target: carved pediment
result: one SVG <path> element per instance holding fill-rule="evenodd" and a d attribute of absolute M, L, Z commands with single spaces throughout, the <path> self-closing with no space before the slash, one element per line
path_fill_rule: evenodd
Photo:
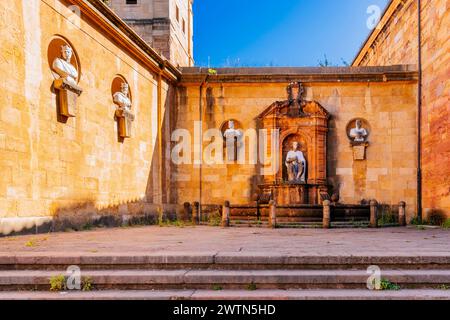
<path fill-rule="evenodd" d="M 284 101 L 279 101 L 275 102 L 263 111 L 257 118 L 260 119 L 278 117 L 292 117 L 291 111 L 292 107 L 292 102 L 286 100 Z M 304 101 L 302 108 L 299 107 L 299 112 L 298 117 L 310 117 L 315 116 L 324 117 L 328 119 L 330 115 L 328 111 L 317 102 L 315 101 Z"/>
<path fill-rule="evenodd" d="M 324 117 L 328 119 L 329 115 L 328 111 L 315 101 L 309 101 L 305 96 L 306 91 L 301 82 L 292 82 L 286 88 L 288 99 L 283 101 L 279 101 L 275 102 L 263 111 L 257 118 L 260 119 L 278 117 L 301 118 L 314 117 Z"/>

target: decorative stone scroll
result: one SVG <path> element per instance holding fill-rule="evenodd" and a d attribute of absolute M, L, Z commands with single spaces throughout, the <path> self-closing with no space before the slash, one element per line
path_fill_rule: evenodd
<path fill-rule="evenodd" d="M 125 81 L 121 85 L 121 90 L 113 94 L 113 100 L 117 107 L 115 112 L 115 116 L 118 122 L 118 129 L 119 137 L 124 138 L 130 138 L 132 135 L 132 125 L 135 118 L 134 114 L 131 112 L 131 108 L 132 104 L 129 95 L 129 86 Z"/>
<path fill-rule="evenodd" d="M 350 145 L 353 151 L 353 159 L 356 161 L 362 161 L 366 159 L 366 150 L 370 143 L 367 140 L 370 133 L 369 124 L 363 119 L 358 118 L 349 122 L 347 126 L 347 134 L 350 141 Z"/>
<path fill-rule="evenodd" d="M 69 45 L 63 45 L 61 48 L 61 56 L 54 59 L 52 66 L 52 70 L 56 79 L 54 81 L 53 86 L 57 91 L 59 103 L 59 114 L 65 117 L 75 117 L 77 112 L 77 98 L 83 93 L 83 89 L 77 85 L 78 75 L 78 70 L 71 62 L 73 51 Z"/>

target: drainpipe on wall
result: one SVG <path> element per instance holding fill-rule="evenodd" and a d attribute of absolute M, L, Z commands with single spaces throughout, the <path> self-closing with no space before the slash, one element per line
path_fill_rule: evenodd
<path fill-rule="evenodd" d="M 163 169 L 163 164 L 164 158 L 163 160 L 162 143 L 162 74 L 165 68 L 165 64 L 160 64 L 160 71 L 158 74 L 157 82 L 158 80 L 157 89 L 157 122 L 158 128 L 157 126 L 158 148 L 158 154 L 159 162 L 158 175 L 160 191 L 159 199 L 160 201 L 160 220 L 163 216 L 163 172 L 162 167 Z"/>
<path fill-rule="evenodd" d="M 200 157 L 199 178 L 199 216 L 201 219 L 202 215 L 202 175 L 203 155 L 203 121 L 202 123 L 203 117 L 203 106 L 202 102 L 203 96 L 203 89 L 205 85 L 206 85 L 210 75 L 206 75 L 205 79 L 202 82 L 200 86 L 199 103 L 199 120 L 201 125 L 200 128 Z"/>
<path fill-rule="evenodd" d="M 418 12 L 418 17 L 417 15 L 418 23 L 418 100 L 417 104 L 418 112 L 418 139 L 417 143 L 418 151 L 418 159 L 417 182 L 417 199 L 418 217 L 421 221 L 423 217 L 422 210 L 423 210 L 422 197 L 422 38 L 421 15 L 421 0 L 417 0 Z"/>

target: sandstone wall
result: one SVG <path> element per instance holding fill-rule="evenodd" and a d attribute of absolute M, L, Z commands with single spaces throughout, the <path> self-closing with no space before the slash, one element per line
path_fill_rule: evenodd
<path fill-rule="evenodd" d="M 423 88 L 422 97 L 423 101 L 422 128 L 423 208 L 425 218 L 434 212 L 443 213 L 450 217 L 450 141 L 449 137 L 450 123 L 450 108 L 449 103 L 450 81 L 450 43 L 449 39 L 450 13 L 450 0 L 423 0 L 421 9 L 422 15 L 422 54 Z M 355 65 L 364 65 L 373 66 L 377 65 L 416 64 L 418 60 L 417 1 L 409 0 L 403 5 L 394 0 L 392 5 L 397 7 L 386 25 L 369 47 L 365 49 L 360 53 Z"/>
<path fill-rule="evenodd" d="M 409 218 L 414 215 L 416 208 L 416 142 L 417 137 L 416 122 L 416 85 L 412 82 L 354 82 L 348 83 L 306 82 L 308 99 L 316 100 L 331 113 L 328 138 L 328 172 L 329 182 L 340 194 L 342 203 L 357 204 L 364 199 L 376 199 L 383 204 L 396 205 L 402 200 L 407 202 Z M 270 83 L 263 80 L 258 83 L 246 83 L 242 80 L 237 83 L 217 80 L 206 84 L 203 89 L 201 118 L 200 114 L 200 84 L 184 83 L 177 94 L 179 101 L 176 117 L 176 127 L 189 130 L 194 140 L 194 121 L 203 120 L 203 131 L 213 128 L 221 128 L 226 121 L 232 119 L 237 120 L 241 129 L 245 130 L 257 127 L 255 118 L 275 101 L 286 100 L 286 88 L 289 82 Z M 176 167 L 172 180 L 178 203 L 200 201 L 200 187 L 202 191 L 201 202 L 205 204 L 222 204 L 226 199 L 235 204 L 247 204 L 253 200 L 257 189 L 257 184 L 261 182 L 260 167 L 249 164 L 198 165 L 194 163 L 190 165 L 184 164 Z M 346 132 L 347 123 L 357 117 L 365 118 L 371 125 L 370 145 L 367 150 L 367 161 L 355 162 Z M 192 159 L 195 160 L 196 143 L 192 139 Z M 204 149 L 209 143 L 203 143 Z"/>
<path fill-rule="evenodd" d="M 161 191 L 156 194 L 151 189 L 161 188 L 159 184 L 156 146 L 158 130 L 157 115 L 157 76 L 153 73 L 116 42 L 113 36 L 108 36 L 84 15 L 82 20 L 76 19 L 68 7 L 71 3 L 57 0 L 0 1 L 0 37 L 2 41 L 0 52 L 0 138 L 0 233 L 23 230 L 53 219 L 61 220 L 84 221 L 106 215 L 123 216 L 158 212 L 153 203 L 160 203 Z M 85 90 L 79 98 L 76 117 L 70 118 L 65 122 L 57 117 L 56 93 L 52 88 L 53 77 L 47 56 L 49 44 L 56 35 L 62 36 L 72 43 L 80 62 L 81 76 L 79 85 Z M 119 142 L 114 114 L 116 108 L 112 100 L 111 83 L 116 75 L 122 75 L 129 83 L 133 102 L 133 112 L 135 116 L 133 137 Z M 162 83 L 163 105 L 169 102 L 170 85 Z"/>

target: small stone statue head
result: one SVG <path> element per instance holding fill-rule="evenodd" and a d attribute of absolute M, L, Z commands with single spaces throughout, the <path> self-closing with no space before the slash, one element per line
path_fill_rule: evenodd
<path fill-rule="evenodd" d="M 235 129 L 235 125 L 233 120 L 230 120 L 228 123 L 229 130 L 230 129 Z"/>
<path fill-rule="evenodd" d="M 70 63 L 73 52 L 72 48 L 68 45 L 63 45 L 61 48 L 61 53 L 62 57 L 65 61 Z"/>
<path fill-rule="evenodd" d="M 292 145 L 294 151 L 297 151 L 299 147 L 299 143 L 296 141 L 294 141 Z"/>
<path fill-rule="evenodd" d="M 361 129 L 362 125 L 362 124 L 361 120 L 357 119 L 359 120 L 356 120 L 356 127 L 357 129 Z"/>
<path fill-rule="evenodd" d="M 128 97 L 129 91 L 129 85 L 127 83 L 123 82 L 121 85 L 121 91 L 124 95 Z"/>

